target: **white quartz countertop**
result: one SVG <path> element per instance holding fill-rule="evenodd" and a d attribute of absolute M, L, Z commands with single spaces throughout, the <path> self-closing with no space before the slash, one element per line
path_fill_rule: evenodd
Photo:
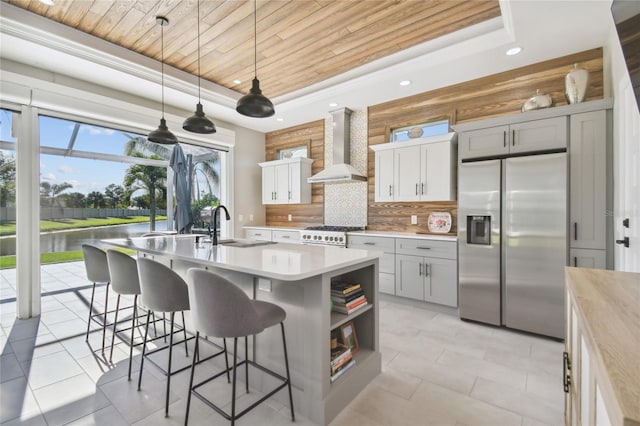
<path fill-rule="evenodd" d="M 224 245 L 213 246 L 208 242 L 195 243 L 195 235 L 165 236 L 111 239 L 103 240 L 105 244 L 131 249 L 145 253 L 170 257 L 209 266 L 286 281 L 296 281 L 375 259 L 382 256 L 382 252 L 326 246 L 280 243 L 271 243 L 247 247 L 235 247 Z M 248 242 L 253 240 L 235 239 L 239 241 Z"/>
<path fill-rule="evenodd" d="M 382 237 L 401 238 L 422 239 L 429 240 L 449 241 L 456 242 L 458 237 L 450 235 L 428 234 L 422 234 L 406 232 L 390 231 L 374 231 L 367 230 L 363 231 L 357 231 L 349 232 L 346 234 L 351 235 L 378 236 Z"/>

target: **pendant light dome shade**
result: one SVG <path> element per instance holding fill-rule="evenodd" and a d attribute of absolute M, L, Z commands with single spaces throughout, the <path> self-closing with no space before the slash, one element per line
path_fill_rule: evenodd
<path fill-rule="evenodd" d="M 198 71 L 198 101 L 194 115 L 186 119 L 183 124 L 183 129 L 190 132 L 202 134 L 211 134 L 216 132 L 216 128 L 213 122 L 205 116 L 201 102 L 200 93 L 200 32 L 199 23 L 200 19 L 199 17 L 200 1 L 198 0 L 197 5 L 197 39 Z"/>
<path fill-rule="evenodd" d="M 216 132 L 216 128 L 214 123 L 206 117 L 204 113 L 202 104 L 199 101 L 196 106 L 196 110 L 194 114 L 186 119 L 183 124 L 183 129 L 194 133 L 207 134 L 211 134 Z"/>
<path fill-rule="evenodd" d="M 270 100 L 263 95 L 259 86 L 259 79 L 254 78 L 249 94 L 245 95 L 238 100 L 236 109 L 240 114 L 251 117 L 262 118 L 273 116 L 275 112 L 274 106 Z"/>
<path fill-rule="evenodd" d="M 164 115 L 164 62 L 163 39 L 163 27 L 169 24 L 169 22 L 167 18 L 163 16 L 156 16 L 156 23 L 161 26 L 161 69 L 162 101 L 162 117 L 158 128 L 150 133 L 147 138 L 149 141 L 161 144 L 174 144 L 178 143 L 177 137 L 168 129 Z"/>
<path fill-rule="evenodd" d="M 274 115 L 275 111 L 273 104 L 269 99 L 262 94 L 257 76 L 257 0 L 254 0 L 254 78 L 252 82 L 252 87 L 247 95 L 245 95 L 238 100 L 236 110 L 239 113 L 246 116 L 258 118 L 266 118 Z"/>

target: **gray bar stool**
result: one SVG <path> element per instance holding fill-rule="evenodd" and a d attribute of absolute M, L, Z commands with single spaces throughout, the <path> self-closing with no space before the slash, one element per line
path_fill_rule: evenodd
<path fill-rule="evenodd" d="M 90 304 L 89 309 L 89 316 L 85 340 L 88 341 L 91 323 L 93 321 L 102 326 L 103 331 L 102 338 L 102 353 L 104 353 L 106 329 L 107 325 L 108 301 L 110 278 L 106 253 L 101 249 L 92 245 L 87 244 L 83 244 L 82 248 L 87 277 L 93 284 Z M 98 283 L 106 283 L 106 289 L 104 313 L 94 313 L 93 305 L 94 301 L 96 285 Z M 99 317 L 102 317 L 102 321 L 100 321 Z"/>
<path fill-rule="evenodd" d="M 169 352 L 167 370 L 164 369 L 149 358 L 148 360 L 161 369 L 167 378 L 165 409 L 165 417 L 168 416 L 171 376 L 192 367 L 187 365 L 172 372 L 172 349 L 174 345 L 178 345 L 184 342 L 186 355 L 188 357 L 188 350 L 187 341 L 195 337 L 187 337 L 184 319 L 184 311 L 190 309 L 188 290 L 185 281 L 173 270 L 159 262 L 148 258 L 138 258 L 137 264 L 140 283 L 142 304 L 149 309 L 147 315 L 138 383 L 138 390 L 141 390 L 143 367 L 145 358 L 154 353 L 168 348 Z M 170 313 L 170 321 L 169 342 L 168 346 L 157 348 L 151 351 L 146 351 L 146 344 L 149 340 L 148 338 L 149 324 L 152 310 L 154 312 Z M 221 350 L 205 358 L 200 358 L 196 340 L 196 347 L 194 351 L 194 358 L 202 362 L 222 354 L 226 354 L 226 343 L 224 348 L 214 345 Z M 174 331 L 175 312 L 182 312 L 182 327 Z M 184 332 L 184 340 L 173 343 L 173 334 Z"/>
<path fill-rule="evenodd" d="M 112 338 L 109 358 L 109 362 L 112 362 L 112 358 L 115 338 L 118 333 L 130 330 L 129 351 L 128 380 L 131 380 L 132 359 L 133 355 L 134 339 L 137 319 L 139 324 L 138 305 L 138 297 L 141 293 L 136 259 L 118 250 L 110 249 L 106 252 L 111 282 L 112 291 L 118 294 L 116 304 Z M 131 322 L 131 326 L 127 328 L 117 330 L 118 319 L 118 315 L 121 309 L 120 305 L 121 295 L 134 295 L 133 304 L 122 309 L 132 309 Z"/>
<path fill-rule="evenodd" d="M 191 395 L 194 395 L 234 425 L 235 421 L 286 386 L 288 387 L 292 422 L 295 421 L 285 334 L 283 322 L 287 313 L 280 307 L 272 303 L 252 300 L 239 287 L 220 275 L 198 268 L 191 268 L 187 271 L 188 293 L 191 306 L 192 318 L 196 332 L 196 347 L 201 333 L 205 336 L 234 339 L 232 375 L 232 391 L 231 414 L 227 413 L 199 393 L 197 388 L 228 372 L 229 368 L 197 384 L 193 384 L 196 361 L 195 353 L 193 358 L 185 418 L 185 426 L 188 424 Z M 247 338 L 280 323 L 283 343 L 286 378 L 249 359 Z M 280 385 L 239 413 L 236 413 L 236 371 L 243 363 L 245 367 L 245 382 L 247 394 L 249 390 L 249 381 L 248 370 L 249 364 L 282 381 Z M 238 340 L 241 336 L 245 338 L 245 360 L 238 362 Z"/>

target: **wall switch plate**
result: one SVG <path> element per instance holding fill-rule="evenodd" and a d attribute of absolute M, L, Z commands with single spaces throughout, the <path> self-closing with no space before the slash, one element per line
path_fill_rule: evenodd
<path fill-rule="evenodd" d="M 412 225 L 416 225 L 418 223 L 417 219 L 417 215 L 411 215 L 411 223 Z"/>
<path fill-rule="evenodd" d="M 244 218 L 245 217 L 241 214 L 238 215 L 238 220 L 239 222 L 243 222 Z"/>
<path fill-rule="evenodd" d="M 288 214 L 288 221 L 292 221 L 292 215 L 290 214 Z"/>
<path fill-rule="evenodd" d="M 254 221 L 254 216 L 255 215 L 251 214 L 249 216 L 249 221 L 252 222 Z"/>
<path fill-rule="evenodd" d="M 258 289 L 262 291 L 269 292 L 273 291 L 272 290 L 272 285 L 271 280 L 263 278 L 258 278 Z"/>

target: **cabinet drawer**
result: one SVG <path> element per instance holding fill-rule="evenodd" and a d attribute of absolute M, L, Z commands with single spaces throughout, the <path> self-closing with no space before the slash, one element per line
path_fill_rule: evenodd
<path fill-rule="evenodd" d="M 246 238 L 251 239 L 269 241 L 273 240 L 272 239 L 272 232 L 271 230 L 261 229 L 247 229 L 246 232 Z"/>
<path fill-rule="evenodd" d="M 380 258 L 379 263 L 379 272 L 384 273 L 395 274 L 395 255 L 391 253 L 386 253 Z"/>
<path fill-rule="evenodd" d="M 298 243 L 300 240 L 300 231 L 276 230 L 272 230 L 272 241 L 277 242 L 283 242 Z"/>
<path fill-rule="evenodd" d="M 347 238 L 348 243 L 347 248 L 355 248 L 371 250 L 379 250 L 388 253 L 394 253 L 395 251 L 394 238 L 373 236 L 357 235 L 348 235 Z"/>
<path fill-rule="evenodd" d="M 422 239 L 416 239 L 396 238 L 396 254 L 402 254 L 434 257 L 436 258 L 457 259 L 457 244 L 453 241 L 442 241 Z"/>

